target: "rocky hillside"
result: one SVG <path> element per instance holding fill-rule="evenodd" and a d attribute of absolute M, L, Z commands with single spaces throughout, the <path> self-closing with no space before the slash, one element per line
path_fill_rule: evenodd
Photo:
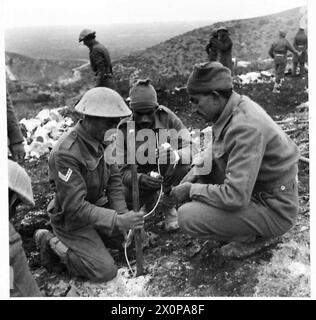
<path fill-rule="evenodd" d="M 205 61 L 207 57 L 204 49 L 213 30 L 223 23 L 218 22 L 203 28 L 199 28 L 173 38 L 135 54 L 132 54 L 118 61 L 116 68 L 117 74 L 121 77 L 127 76 L 125 74 L 147 75 L 154 79 L 161 78 L 171 78 L 184 76 L 186 77 L 192 69 L 193 64 L 200 61 Z M 271 15 L 248 19 L 227 21 L 224 24 L 228 29 L 233 42 L 233 56 L 240 60 L 255 61 L 255 60 L 268 58 L 268 51 L 272 41 L 278 37 L 278 30 L 283 29 L 287 31 L 287 37 L 291 43 L 299 26 L 303 12 L 303 8 L 296 8 L 286 11 Z"/>
<path fill-rule="evenodd" d="M 40 59 L 36 59 L 19 54 L 10 52 L 6 52 L 6 64 L 10 71 L 15 77 L 15 80 L 22 82 L 41 83 L 45 82 L 47 84 L 57 81 L 62 79 L 71 77 L 73 73 L 72 69 L 77 67 L 83 64 L 83 61 L 73 60 L 56 60 Z"/>

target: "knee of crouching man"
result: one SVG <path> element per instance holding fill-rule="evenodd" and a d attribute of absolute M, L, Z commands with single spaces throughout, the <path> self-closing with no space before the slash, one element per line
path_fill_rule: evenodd
<path fill-rule="evenodd" d="M 178 208 L 178 223 L 180 228 L 183 229 L 187 229 L 188 224 L 189 225 L 192 218 L 192 212 L 187 208 L 188 206 L 186 203 Z"/>
<path fill-rule="evenodd" d="M 95 272 L 92 279 L 91 279 L 92 281 L 101 282 L 106 282 L 111 280 L 116 277 L 117 273 L 118 270 L 116 265 L 114 263 L 110 268 L 105 266 L 104 266 Z"/>

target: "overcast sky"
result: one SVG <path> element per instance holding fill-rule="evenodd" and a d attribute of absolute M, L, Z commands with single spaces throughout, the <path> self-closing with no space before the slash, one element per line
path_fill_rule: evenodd
<path fill-rule="evenodd" d="M 4 0 L 4 28 L 23 26 L 60 25 L 84 25 L 141 22 L 164 21 L 221 20 L 237 19 L 263 15 L 278 12 L 299 6 L 306 5 L 307 0 L 221 0 L 219 1 L 209 0 L 99 0 L 9 0 Z"/>

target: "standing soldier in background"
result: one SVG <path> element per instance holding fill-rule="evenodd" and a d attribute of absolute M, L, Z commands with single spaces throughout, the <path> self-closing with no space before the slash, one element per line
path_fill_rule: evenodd
<path fill-rule="evenodd" d="M 303 75 L 305 72 L 305 64 L 307 61 L 307 36 L 305 32 L 303 27 L 300 27 L 298 31 L 295 36 L 293 44 L 294 48 L 298 51 L 298 55 L 294 55 L 293 60 L 293 67 L 292 74 L 295 75 L 297 74 L 297 66 L 299 63 L 300 71 L 300 75 Z"/>
<path fill-rule="evenodd" d="M 89 54 L 91 67 L 95 75 L 95 87 L 107 87 L 115 90 L 116 86 L 113 79 L 113 74 L 111 61 L 109 53 L 107 49 L 95 39 L 96 37 L 96 32 L 89 29 L 84 29 L 79 36 L 79 42 L 83 41 L 83 44 L 89 48 Z"/>
<path fill-rule="evenodd" d="M 232 74 L 233 74 L 232 50 L 232 48 L 233 44 L 231 39 L 229 36 L 228 30 L 226 27 L 222 26 L 217 29 L 218 38 L 217 40 L 215 39 L 217 46 L 218 50 L 218 54 L 217 61 L 218 61 L 223 65 L 231 70 Z"/>
<path fill-rule="evenodd" d="M 287 62 L 287 54 L 288 50 L 292 52 L 294 56 L 298 54 L 297 53 L 295 49 L 294 49 L 286 38 L 286 32 L 282 31 L 279 31 L 279 39 L 274 42 L 273 43 L 269 51 L 269 55 L 274 59 L 275 69 L 275 84 L 273 90 L 274 93 L 280 93 L 281 85 L 281 81 L 283 80 Z"/>
<path fill-rule="evenodd" d="M 12 155 L 12 159 L 18 163 L 22 163 L 24 160 L 25 155 L 25 151 L 23 143 L 24 139 L 21 131 L 19 125 L 15 111 L 13 107 L 11 99 L 8 92 L 6 93 L 7 111 L 7 126 L 8 146 L 10 151 Z"/>
<path fill-rule="evenodd" d="M 205 49 L 208 55 L 209 60 L 210 62 L 215 61 L 217 60 L 218 52 L 217 41 L 218 39 L 217 30 L 214 30 L 208 44 L 207 44 Z"/>

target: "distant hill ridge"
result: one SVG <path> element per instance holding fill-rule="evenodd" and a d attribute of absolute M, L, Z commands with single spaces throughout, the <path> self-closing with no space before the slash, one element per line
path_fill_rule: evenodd
<path fill-rule="evenodd" d="M 149 77 L 156 83 L 170 81 L 174 84 L 181 84 L 191 71 L 195 63 L 207 60 L 205 47 L 213 30 L 219 26 L 224 24 L 228 29 L 233 42 L 233 56 L 240 60 L 254 61 L 267 58 L 269 48 L 273 40 L 277 38 L 279 29 L 287 30 L 287 39 L 292 42 L 302 16 L 302 7 L 292 9 L 271 15 L 239 20 L 224 21 L 224 23 L 218 22 L 208 26 L 195 29 L 143 50 L 135 52 L 117 60 L 113 60 L 115 76 L 117 81 L 129 81 L 133 78 Z M 84 62 L 76 60 L 62 60 L 34 59 L 17 54 L 6 52 L 6 59 L 11 71 L 20 80 L 33 82 L 51 82 L 63 78 L 71 77 L 73 68 L 77 67 Z M 87 72 L 90 73 L 87 79 L 88 83 L 92 81 L 92 74 L 91 70 L 85 70 L 80 81 L 84 81 L 87 76 Z"/>
<path fill-rule="evenodd" d="M 155 45 L 140 52 L 132 54 L 117 61 L 119 65 L 116 70 L 120 78 L 124 78 L 126 75 L 136 73 L 138 76 L 147 75 L 154 79 L 161 78 L 170 78 L 182 76 L 187 76 L 191 71 L 194 64 L 198 62 L 206 61 L 207 57 L 205 47 L 213 30 L 221 25 L 225 25 L 228 29 L 233 42 L 233 56 L 240 60 L 255 61 L 259 59 L 263 59 L 268 58 L 268 51 L 272 41 L 278 37 L 278 30 L 282 29 L 287 31 L 287 39 L 292 43 L 295 34 L 299 27 L 299 22 L 302 16 L 302 8 L 298 7 L 293 9 L 271 15 L 239 20 L 234 20 L 215 23 L 206 27 L 196 29 L 174 37 L 162 43 Z"/>

